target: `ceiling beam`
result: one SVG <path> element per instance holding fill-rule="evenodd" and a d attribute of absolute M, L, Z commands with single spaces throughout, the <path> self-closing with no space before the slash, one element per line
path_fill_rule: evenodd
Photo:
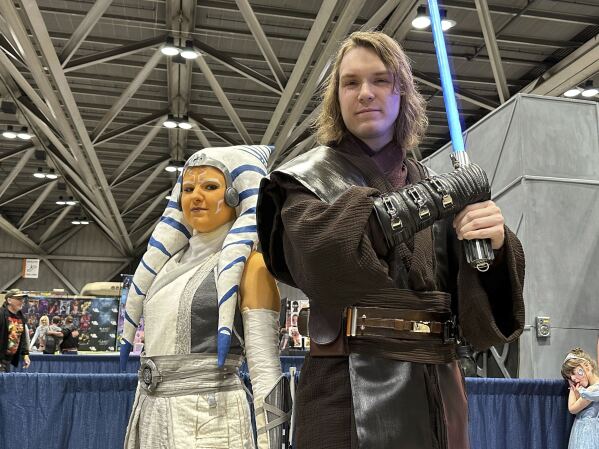
<path fill-rule="evenodd" d="M 39 184 L 31 187 L 27 187 L 14 195 L 5 199 L 0 203 L 0 207 L 4 206 L 9 203 L 16 200 L 26 196 L 31 193 L 32 193 L 49 184 L 55 182 L 54 180 L 52 181 L 46 181 Z"/>
<path fill-rule="evenodd" d="M 94 184 L 98 183 L 99 197 L 101 201 L 99 205 L 105 210 L 107 220 L 115 226 L 115 237 L 130 251 L 134 250 L 121 217 L 94 149 L 93 145 L 82 118 L 53 45 L 36 0 L 21 0 L 24 9 L 32 25 L 32 33 L 36 38 L 48 66 L 48 71 L 56 86 L 62 98 L 65 109 L 69 112 L 73 126 L 78 135 L 81 146 L 85 152 L 95 176 Z M 80 152 L 78 145 L 75 149 L 75 154 Z"/>
<path fill-rule="evenodd" d="M 326 74 L 333 54 L 337 49 L 341 41 L 346 37 L 359 13 L 360 13 L 366 0 L 349 0 L 346 4 L 329 36 L 325 45 L 302 88 L 300 95 L 295 100 L 290 113 L 288 114 L 275 142 L 275 154 L 279 151 L 283 151 L 286 147 L 287 140 L 290 134 L 313 97 L 317 87 Z"/>
<path fill-rule="evenodd" d="M 154 68 L 162 58 L 162 53 L 158 50 L 153 54 L 131 82 L 128 87 L 124 90 L 119 98 L 113 105 L 100 121 L 92 133 L 91 136 L 92 143 L 96 143 L 101 135 L 128 102 L 150 74 Z"/>
<path fill-rule="evenodd" d="M 236 143 L 228 137 L 222 133 L 216 130 L 214 126 L 205 120 L 197 113 L 190 111 L 190 118 L 217 137 L 224 141 L 230 145 L 235 145 Z"/>
<path fill-rule="evenodd" d="M 143 126 L 148 125 L 156 120 L 167 116 L 169 110 L 160 110 L 162 111 L 155 112 L 141 118 L 124 126 L 103 134 L 101 138 L 96 142 L 96 146 L 106 142 L 107 142 L 113 139 L 124 135 Z"/>
<path fill-rule="evenodd" d="M 286 76 L 278 59 L 250 4 L 248 0 L 236 0 L 236 3 L 246 23 L 253 35 L 259 48 L 265 59 L 282 92 L 286 83 Z"/>
<path fill-rule="evenodd" d="M 71 36 L 71 37 L 65 45 L 59 57 L 63 67 L 66 65 L 98 21 L 111 4 L 113 0 L 96 0 L 86 15 Z"/>
<path fill-rule="evenodd" d="M 67 73 L 98 64 L 107 62 L 133 54 L 145 49 L 156 47 L 165 42 L 166 35 L 159 35 L 142 41 L 126 44 L 118 47 L 88 55 L 76 59 L 72 59 L 64 68 L 64 72 Z"/>
<path fill-rule="evenodd" d="M 567 90 L 578 85 L 599 71 L 599 35 L 596 35 L 573 52 L 560 61 L 520 91 L 522 93 L 529 93 L 541 95 L 550 95 L 557 96 L 562 94 Z"/>
<path fill-rule="evenodd" d="M 146 219 L 160 204 L 164 204 L 166 196 L 171 190 L 170 186 L 169 188 L 155 195 L 155 198 L 150 198 L 151 202 L 143 211 L 137 219 L 133 222 L 129 228 L 131 233 L 135 232 L 142 224 Z"/>
<path fill-rule="evenodd" d="M 151 174 L 149 174 L 139 186 L 134 193 L 130 195 L 126 202 L 124 204 L 122 208 L 123 212 L 128 210 L 136 202 L 140 195 L 147 191 L 148 187 L 153 183 L 154 179 L 162 173 L 168 164 L 168 161 L 163 161 L 157 165 Z"/>
<path fill-rule="evenodd" d="M 252 140 L 243 123 L 234 109 L 203 56 L 201 56 L 195 59 L 198 66 L 204 75 L 206 79 L 223 108 L 240 135 L 244 143 L 248 144 L 252 144 Z"/>
<path fill-rule="evenodd" d="M 261 141 L 261 144 L 270 144 L 274 142 L 274 137 L 283 120 L 285 113 L 298 92 L 305 72 L 314 58 L 318 50 L 324 34 L 328 26 L 331 21 L 337 4 L 337 0 L 323 0 L 315 20 L 305 41 L 293 70 L 283 92 Z"/>
<path fill-rule="evenodd" d="M 148 132 L 135 148 L 129 153 L 124 161 L 119 165 L 117 169 L 113 171 L 113 175 L 110 181 L 110 186 L 114 187 L 117 182 L 130 166 L 139 156 L 160 131 L 162 129 L 162 125 L 166 117 L 163 115 L 159 121 L 153 126 L 152 126 Z"/>
<path fill-rule="evenodd" d="M 515 16 L 520 15 L 521 17 L 549 21 L 595 26 L 599 25 L 599 18 L 592 16 L 583 16 L 559 12 L 535 10 L 528 10 L 524 13 L 520 14 L 521 9 L 517 7 L 494 5 L 490 9 L 490 13 L 498 15 L 506 15 Z M 471 1 L 457 0 L 446 0 L 442 3 L 445 8 L 449 8 L 467 10 L 474 10 L 475 8 Z"/>
<path fill-rule="evenodd" d="M 194 39 L 194 46 L 202 52 L 208 55 L 230 69 L 253 81 L 261 86 L 274 93 L 281 94 L 280 88 L 276 82 L 236 60 L 206 44 L 198 40 Z"/>
<path fill-rule="evenodd" d="M 57 180 L 53 180 L 50 182 L 45 184 L 45 189 L 37 196 L 35 200 L 22 217 L 18 222 L 17 226 L 20 231 L 23 227 L 47 198 L 52 191 L 56 186 L 58 184 Z M 28 189 L 30 193 L 32 189 Z"/>
<path fill-rule="evenodd" d="M 491 101 L 485 98 L 463 89 L 458 89 L 456 86 L 456 97 L 482 108 L 486 109 L 490 111 L 498 107 L 498 103 Z M 437 78 L 435 78 L 413 69 L 414 79 L 421 83 L 442 91 L 441 81 Z"/>
<path fill-rule="evenodd" d="M 492 71 L 495 81 L 500 103 L 503 103 L 509 99 L 510 95 L 501 61 L 501 56 L 499 50 L 487 0 L 475 0 L 475 4 L 484 38 L 486 48 L 488 53 Z"/>
<path fill-rule="evenodd" d="M 54 231 L 58 226 L 71 211 L 75 206 L 69 205 L 64 207 L 58 216 L 53 221 L 50 226 L 48 226 L 43 234 L 40 238 L 38 244 L 40 246 L 51 236 Z"/>
<path fill-rule="evenodd" d="M 129 173 L 126 179 L 122 179 L 116 182 L 112 186 L 112 188 L 115 188 L 123 183 L 128 182 L 132 179 L 150 170 L 155 169 L 159 165 L 163 163 L 168 164 L 169 160 L 168 156 L 155 162 L 151 162 L 147 164 L 141 168 L 131 173 Z"/>
<path fill-rule="evenodd" d="M 20 173 L 23 169 L 35 151 L 35 148 L 29 148 L 20 158 L 17 163 L 12 169 L 10 173 L 6 177 L 0 186 L 0 199 L 8 189 L 13 183 L 16 178 Z"/>

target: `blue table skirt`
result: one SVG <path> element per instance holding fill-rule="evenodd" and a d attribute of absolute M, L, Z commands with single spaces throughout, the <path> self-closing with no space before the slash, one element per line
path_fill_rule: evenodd
<path fill-rule="evenodd" d="M 129 414 L 132 406 L 137 380 L 136 374 L 105 374 L 39 373 L 29 372 L 0 374 L 0 449 L 121 449 Z M 471 444 L 473 449 L 566 449 L 573 418 L 567 411 L 567 389 L 563 380 L 497 379 L 470 379 L 466 380 L 468 394 Z"/>
<path fill-rule="evenodd" d="M 14 371 L 18 372 L 41 373 L 119 373 L 119 358 L 118 354 L 91 355 L 84 354 L 72 355 L 53 355 L 32 353 L 30 356 L 31 360 L 31 366 L 26 370 L 20 367 Z M 281 364 L 283 372 L 289 372 L 289 368 L 293 366 L 298 370 L 300 369 L 304 358 L 303 356 L 281 356 Z M 140 362 L 139 356 L 131 355 L 128 361 L 126 373 L 137 373 Z"/>

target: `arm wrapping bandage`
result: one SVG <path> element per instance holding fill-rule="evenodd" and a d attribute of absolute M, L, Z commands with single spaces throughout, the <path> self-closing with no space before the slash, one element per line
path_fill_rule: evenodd
<path fill-rule="evenodd" d="M 288 382 L 281 372 L 278 344 L 279 334 L 279 312 L 267 309 L 243 309 L 242 314 L 245 339 L 245 348 L 252 387 L 258 439 L 258 449 L 281 448 L 283 443 L 287 441 L 288 435 L 291 405 Z"/>

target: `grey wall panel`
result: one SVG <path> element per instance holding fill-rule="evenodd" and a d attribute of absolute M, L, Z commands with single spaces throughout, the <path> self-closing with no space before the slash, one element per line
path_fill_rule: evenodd
<path fill-rule="evenodd" d="M 46 291 L 54 289 L 64 289 L 66 293 L 70 293 L 69 289 L 44 262 L 40 262 L 39 275 L 38 279 L 20 279 L 10 288 L 19 288 L 23 290 L 34 291 Z"/>
<path fill-rule="evenodd" d="M 58 269 L 62 272 L 77 289 L 79 293 L 85 284 L 92 282 L 108 281 L 110 276 L 122 265 L 122 263 L 104 262 L 68 261 L 60 260 L 55 260 L 54 263 Z"/>
<path fill-rule="evenodd" d="M 553 328 L 551 337 L 546 340 L 535 342 L 536 337 L 532 336 L 532 348 L 534 356 L 532 364 L 532 372 L 525 376 L 521 371 L 521 377 L 548 378 L 560 378 L 560 368 L 567 353 L 574 347 L 580 347 L 593 357 L 597 357 L 597 333 L 596 329 L 569 329 Z"/>
<path fill-rule="evenodd" d="M 20 242 L 2 230 L 0 230 L 0 252 L 5 253 L 30 253 L 31 251 L 28 246 Z"/>
<path fill-rule="evenodd" d="M 0 287 L 4 286 L 9 280 L 14 279 L 16 275 L 20 273 L 22 269 L 22 259 L 16 259 L 0 258 Z"/>
<path fill-rule="evenodd" d="M 122 256 L 100 229 L 92 223 L 79 232 L 70 240 L 61 245 L 55 252 L 55 254 L 66 255 L 78 255 L 99 256 L 122 257 Z"/>
<path fill-rule="evenodd" d="M 467 146 L 471 159 L 482 166 L 493 181 L 494 199 L 502 210 L 509 227 L 516 232 L 523 244 L 526 256 L 525 302 L 527 327 L 520 341 L 520 377 L 557 377 L 565 351 L 574 346 L 584 345 L 595 354 L 599 324 L 599 204 L 599 105 L 593 102 L 526 95 L 518 95 L 467 131 Z M 450 143 L 424 161 L 437 172 L 451 171 L 448 154 L 451 149 Z M 536 338 L 535 316 L 549 316 L 555 334 L 549 339 Z"/>

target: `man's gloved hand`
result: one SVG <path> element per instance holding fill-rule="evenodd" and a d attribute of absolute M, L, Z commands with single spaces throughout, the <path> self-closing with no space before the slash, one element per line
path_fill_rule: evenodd
<path fill-rule="evenodd" d="M 431 177 L 393 192 L 376 197 L 374 201 L 374 210 L 388 246 L 392 247 L 412 237 L 415 233 L 432 225 L 435 221 L 459 212 L 467 205 L 488 200 L 491 195 L 490 186 L 485 172 L 476 164 L 470 164 L 452 172 Z"/>

